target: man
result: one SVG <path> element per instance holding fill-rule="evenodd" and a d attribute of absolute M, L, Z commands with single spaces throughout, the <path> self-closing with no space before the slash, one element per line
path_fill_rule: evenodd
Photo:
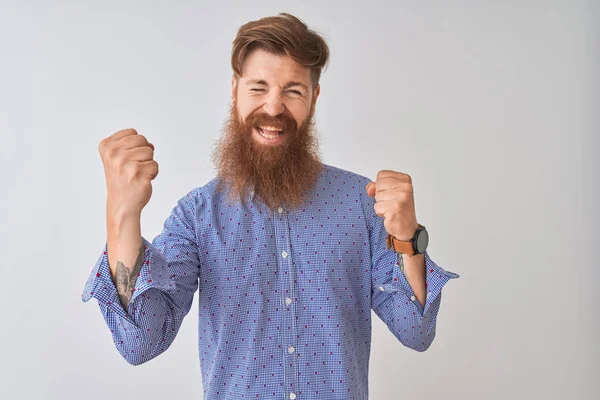
<path fill-rule="evenodd" d="M 428 232 L 416 220 L 411 177 L 405 173 L 381 170 L 374 183 L 364 177 L 320 162 L 312 118 L 320 91 L 319 77 L 330 56 L 324 40 L 293 15 L 283 14 L 244 24 L 239 30 L 232 49 L 232 108 L 214 156 L 218 176 L 204 186 L 196 188 L 180 199 L 165 222 L 163 230 L 151 243 L 141 236 L 140 216 L 151 195 L 151 180 L 158 175 L 158 165 L 153 159 L 154 146 L 132 129 L 121 130 L 99 143 L 106 176 L 108 241 L 84 289 L 83 301 L 95 296 L 120 354 L 131 364 L 141 364 L 163 353 L 172 343 L 199 287 L 199 350 L 205 398 L 368 399 L 367 383 L 371 336 L 371 308 L 381 318 L 402 344 L 418 351 L 427 350 L 434 338 L 442 286 L 457 275 L 439 268 L 427 255 Z"/>

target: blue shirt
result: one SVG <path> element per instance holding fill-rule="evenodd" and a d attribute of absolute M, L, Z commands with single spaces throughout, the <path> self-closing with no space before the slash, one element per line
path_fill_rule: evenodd
<path fill-rule="evenodd" d="M 427 294 L 425 307 L 418 302 L 400 267 L 402 260 L 393 250 L 386 250 L 386 233 L 382 218 L 374 213 L 374 199 L 365 194 L 368 178 L 334 167 L 325 165 L 307 203 L 294 211 L 282 208 L 272 211 L 250 194 L 246 203 L 230 203 L 226 193 L 216 190 L 216 178 L 181 197 L 164 223 L 162 232 L 150 242 L 142 237 L 145 259 L 127 311 L 123 309 L 109 272 L 106 243 L 87 282 L 82 296 L 83 302 L 95 297 L 118 350 L 127 363 L 138 365 L 158 356 L 170 346 L 191 306 L 194 294 L 199 291 L 199 356 L 205 399 L 325 399 L 368 400 L 368 372 L 371 337 L 371 308 L 401 343 L 417 351 L 427 350 L 434 338 L 442 288 L 448 280 L 459 276 L 441 268 L 425 253 L 427 273 Z"/>

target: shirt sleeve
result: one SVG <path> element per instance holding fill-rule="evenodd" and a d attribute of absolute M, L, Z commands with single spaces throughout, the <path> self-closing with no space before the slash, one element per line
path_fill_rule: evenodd
<path fill-rule="evenodd" d="M 194 294 L 198 288 L 199 262 L 194 222 L 195 209 L 194 205 L 196 197 L 189 193 L 179 200 L 164 223 L 162 232 L 150 242 L 143 236 L 144 260 L 127 311 L 121 304 L 109 271 L 107 249 L 106 243 L 87 281 L 81 298 L 85 303 L 92 297 L 97 299 L 101 312 L 112 335 L 116 348 L 127 362 L 133 365 L 139 365 L 159 355 L 171 345 L 185 316 L 190 310 Z"/>
<path fill-rule="evenodd" d="M 374 207 L 375 200 L 364 194 L 365 211 L 369 227 L 371 258 L 372 309 L 401 343 L 408 347 L 417 351 L 426 351 L 434 340 L 436 329 L 436 321 L 441 301 L 441 291 L 445 284 L 451 279 L 460 277 L 459 275 L 445 270 L 434 262 L 426 250 L 424 254 L 426 271 L 426 286 L 427 290 L 425 307 L 417 300 L 411 287 L 401 269 L 403 262 L 402 257 L 392 249 L 387 250 L 386 245 L 387 232 L 383 223 L 383 219 L 375 214 Z"/>

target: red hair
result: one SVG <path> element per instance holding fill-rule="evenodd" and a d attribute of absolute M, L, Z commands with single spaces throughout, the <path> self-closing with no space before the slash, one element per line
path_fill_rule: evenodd
<path fill-rule="evenodd" d="M 248 55 L 255 49 L 262 49 L 273 54 L 290 56 L 296 63 L 311 69 L 311 78 L 314 90 L 318 84 L 322 70 L 329 63 L 329 49 L 325 40 L 318 33 L 309 29 L 305 23 L 293 15 L 286 13 L 281 13 L 277 16 L 266 17 L 255 21 L 251 21 L 241 26 L 233 42 L 231 57 L 231 64 L 237 80 L 243 73 L 243 65 Z"/>

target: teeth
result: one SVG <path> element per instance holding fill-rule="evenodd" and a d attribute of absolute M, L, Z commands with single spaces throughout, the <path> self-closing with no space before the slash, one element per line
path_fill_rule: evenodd
<path fill-rule="evenodd" d="M 279 137 L 281 135 L 279 134 L 274 134 L 276 135 L 270 134 L 269 134 L 265 132 L 261 129 L 258 130 L 261 135 L 262 136 L 268 139 L 275 139 Z"/>
<path fill-rule="evenodd" d="M 269 126 L 261 126 L 260 129 L 262 129 L 264 131 L 281 131 L 281 129 L 275 127 Z"/>
<path fill-rule="evenodd" d="M 262 136 L 267 139 L 275 139 L 279 137 L 282 133 L 283 132 L 278 129 L 274 127 L 273 127 L 268 126 L 270 127 L 258 127 L 258 129 L 257 129 L 261 136 Z M 276 134 L 268 133 L 266 132 L 277 132 Z"/>

